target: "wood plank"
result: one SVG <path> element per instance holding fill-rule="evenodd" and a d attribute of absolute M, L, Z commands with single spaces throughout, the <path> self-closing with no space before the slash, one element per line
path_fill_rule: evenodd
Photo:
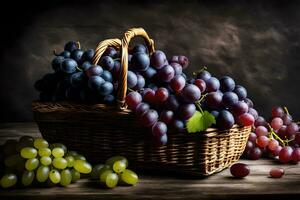
<path fill-rule="evenodd" d="M 105 189 L 98 182 L 87 179 L 82 179 L 76 183 L 65 188 L 61 187 L 45 188 L 33 187 L 35 188 L 22 188 L 6 190 L 0 189 L 0 199 L 6 199 L 10 198 L 17 199 L 54 199 L 58 198 L 71 199 L 251 199 L 255 198 L 274 199 L 280 199 L 284 198 L 293 199 L 299 199 L 300 195 L 300 165 L 284 165 L 280 164 L 275 161 L 266 159 L 261 159 L 256 161 L 246 160 L 239 161 L 249 165 L 252 173 L 247 177 L 243 179 L 233 179 L 228 169 L 206 178 L 200 179 L 187 178 L 158 172 L 144 173 L 139 173 L 140 177 L 140 183 L 133 187 L 120 186 L 113 189 Z M 4 142 L 7 138 L 15 139 L 23 135 L 41 136 L 35 123 L 7 123 L 5 124 L 0 124 L 0 143 Z M 268 175 L 269 170 L 274 167 L 283 167 L 286 171 L 286 175 L 280 179 L 269 178 Z"/>

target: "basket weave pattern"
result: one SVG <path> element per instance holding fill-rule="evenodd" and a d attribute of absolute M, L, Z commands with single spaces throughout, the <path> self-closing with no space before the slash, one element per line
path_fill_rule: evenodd
<path fill-rule="evenodd" d="M 69 102 L 41 102 L 35 101 L 32 106 L 35 119 L 44 138 L 50 142 L 60 142 L 66 144 L 70 149 L 84 153 L 91 162 L 95 163 L 99 163 L 114 155 L 123 155 L 127 157 L 132 165 L 138 169 L 152 169 L 165 170 L 192 175 L 209 175 L 222 170 L 237 161 L 243 152 L 252 127 L 240 127 L 236 125 L 229 130 L 223 131 L 219 131 L 211 128 L 204 132 L 195 134 L 181 133 L 172 130 L 168 131 L 168 144 L 162 147 L 155 146 L 148 128 L 142 127 L 132 112 L 126 109 L 125 100 L 127 89 L 128 53 L 128 46 L 131 39 L 137 36 L 143 37 L 148 48 L 150 56 L 154 51 L 154 42 L 142 28 L 135 28 L 127 31 L 122 40 L 116 39 L 110 39 L 100 42 L 96 48 L 93 64 L 97 64 L 107 47 L 111 46 L 121 50 L 121 65 L 117 99 L 118 104 L 115 107 L 102 104 L 91 105 L 87 105 Z"/>

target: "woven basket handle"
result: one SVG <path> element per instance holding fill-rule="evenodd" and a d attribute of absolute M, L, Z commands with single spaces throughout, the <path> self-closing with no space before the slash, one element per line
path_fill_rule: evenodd
<path fill-rule="evenodd" d="M 126 31 L 122 40 L 122 46 L 121 53 L 122 51 L 121 60 L 121 65 L 119 81 L 117 99 L 119 108 L 124 109 L 125 107 L 125 100 L 127 89 L 127 82 L 128 62 L 128 50 L 129 44 L 131 40 L 132 39 L 137 36 L 142 36 L 147 46 L 150 55 L 155 51 L 154 46 L 154 41 L 151 39 L 149 37 L 145 30 L 142 28 L 133 28 Z"/>
<path fill-rule="evenodd" d="M 121 40 L 117 38 L 113 39 L 107 39 L 100 42 L 99 43 L 96 48 L 94 56 L 92 60 L 92 64 L 96 66 L 99 61 L 101 57 L 107 48 L 108 47 L 113 47 L 117 49 L 120 49 L 121 45 Z"/>

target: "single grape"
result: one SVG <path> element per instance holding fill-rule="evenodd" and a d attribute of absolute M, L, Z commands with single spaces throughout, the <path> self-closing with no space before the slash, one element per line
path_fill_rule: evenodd
<path fill-rule="evenodd" d="M 50 156 L 51 154 L 51 150 L 48 148 L 41 148 L 38 150 L 38 154 L 40 157 L 45 156 Z"/>
<path fill-rule="evenodd" d="M 174 62 L 169 64 L 171 65 L 169 66 L 172 66 L 174 70 L 175 74 L 175 77 L 177 75 L 181 75 L 182 73 L 182 66 L 179 64 Z"/>
<path fill-rule="evenodd" d="M 96 76 L 100 76 L 102 75 L 104 71 L 103 68 L 98 65 L 92 65 L 89 67 L 84 67 L 87 68 L 85 71 L 86 76 L 89 77 Z"/>
<path fill-rule="evenodd" d="M 196 79 L 194 82 L 194 86 L 195 85 L 200 89 L 201 93 L 204 93 L 206 89 L 206 84 L 204 80 L 200 79 Z"/>
<path fill-rule="evenodd" d="M 166 55 L 164 54 L 165 53 L 159 50 L 156 50 L 151 56 L 150 60 L 151 66 L 152 66 L 157 69 L 160 69 L 166 64 L 167 60 Z"/>
<path fill-rule="evenodd" d="M 67 74 L 71 74 L 75 72 L 78 66 L 76 61 L 72 59 L 68 58 L 66 58 L 61 64 L 61 70 Z"/>
<path fill-rule="evenodd" d="M 117 161 L 113 164 L 112 168 L 114 171 L 115 172 L 118 174 L 122 173 L 126 168 L 126 163 L 122 161 Z"/>
<path fill-rule="evenodd" d="M 131 71 L 128 71 L 127 74 L 127 84 L 129 88 L 134 88 L 137 84 L 137 77 L 135 73 Z"/>
<path fill-rule="evenodd" d="M 49 175 L 49 179 L 50 179 L 52 183 L 56 184 L 60 182 L 61 180 L 61 176 L 58 170 L 53 169 L 53 170 L 50 171 Z"/>
<path fill-rule="evenodd" d="M 179 115 L 181 119 L 186 120 L 187 120 L 191 117 L 192 117 L 196 110 L 196 106 L 193 104 L 182 104 L 179 109 L 179 111 L 178 115 Z"/>
<path fill-rule="evenodd" d="M 286 130 L 287 126 L 283 125 L 277 132 L 278 136 L 283 139 L 286 139 L 287 137 Z"/>
<path fill-rule="evenodd" d="M 148 55 L 145 53 L 141 52 L 137 52 L 132 55 L 131 64 L 134 70 L 138 71 L 139 72 L 146 71 L 150 64 L 150 60 Z"/>
<path fill-rule="evenodd" d="M 284 174 L 284 170 L 281 168 L 272 168 L 269 173 L 270 177 L 273 178 L 281 178 Z"/>
<path fill-rule="evenodd" d="M 99 177 L 101 182 L 104 183 L 106 183 L 106 179 L 109 174 L 113 173 L 114 172 L 110 169 L 106 169 L 104 170 L 105 169 L 101 170 L 100 177 Z"/>
<path fill-rule="evenodd" d="M 88 174 L 92 171 L 92 167 L 88 162 L 81 160 L 75 160 L 74 164 L 74 168 L 79 172 L 84 174 Z"/>
<path fill-rule="evenodd" d="M 257 136 L 267 136 L 269 133 L 267 128 L 263 126 L 258 126 L 257 128 L 256 126 L 255 132 Z"/>
<path fill-rule="evenodd" d="M 73 169 L 71 169 L 72 181 L 73 182 L 75 182 L 80 179 L 80 174 L 77 170 Z"/>
<path fill-rule="evenodd" d="M 226 107 L 230 108 L 235 104 L 238 102 L 238 96 L 233 92 L 226 92 L 223 94 L 222 101 L 223 105 Z"/>
<path fill-rule="evenodd" d="M 275 156 L 279 156 L 280 151 L 282 150 L 282 146 L 279 145 L 277 146 L 276 147 L 272 152 L 272 155 Z"/>
<path fill-rule="evenodd" d="M 216 118 L 218 117 L 219 113 L 218 111 L 214 110 L 210 112 L 212 113 L 211 114 Z"/>
<path fill-rule="evenodd" d="M 22 175 L 22 177 L 21 181 L 23 186 L 27 186 L 31 185 L 34 180 L 35 176 L 35 175 L 34 171 L 24 171 Z"/>
<path fill-rule="evenodd" d="M 34 148 L 30 147 L 26 147 L 22 149 L 20 153 L 21 157 L 22 157 L 26 159 L 35 158 L 37 155 L 37 150 Z"/>
<path fill-rule="evenodd" d="M 136 173 L 128 169 L 126 169 L 121 175 L 121 180 L 125 183 L 131 185 L 135 185 L 138 181 L 138 177 Z"/>
<path fill-rule="evenodd" d="M 72 181 L 72 174 L 70 170 L 68 169 L 64 169 L 66 170 L 62 170 L 60 173 L 61 178 L 60 183 L 62 186 L 66 186 L 70 184 Z"/>
<path fill-rule="evenodd" d="M 300 148 L 295 148 L 292 153 L 291 158 L 292 161 L 296 163 L 300 161 Z"/>
<path fill-rule="evenodd" d="M 215 110 L 217 110 L 221 108 L 222 98 L 222 93 L 216 92 L 211 92 L 209 93 L 208 93 L 204 101 L 204 104 L 209 108 Z"/>
<path fill-rule="evenodd" d="M 142 96 L 137 92 L 131 92 L 126 96 L 125 101 L 129 108 L 129 109 L 134 110 L 135 110 L 137 106 L 141 103 L 142 99 Z"/>
<path fill-rule="evenodd" d="M 237 178 L 243 178 L 250 174 L 250 169 L 248 165 L 243 163 L 235 163 L 237 164 L 233 164 L 230 168 L 230 171 L 233 176 Z"/>
<path fill-rule="evenodd" d="M 81 160 L 86 161 L 86 159 L 83 155 L 79 154 L 78 154 L 74 156 L 74 159 L 77 160 Z"/>
<path fill-rule="evenodd" d="M 65 159 L 67 162 L 67 167 L 73 167 L 74 165 L 75 160 L 73 156 L 66 156 Z"/>
<path fill-rule="evenodd" d="M 220 86 L 220 83 L 218 79 L 214 77 L 212 77 L 206 81 L 206 91 L 209 92 L 217 92 L 215 91 L 219 90 Z"/>
<path fill-rule="evenodd" d="M 100 60 L 100 65 L 105 69 L 109 71 L 112 71 L 114 66 L 114 61 L 111 57 L 107 56 L 103 56 Z"/>
<path fill-rule="evenodd" d="M 251 99 L 247 98 L 243 99 L 243 100 L 246 104 L 247 102 L 247 104 L 249 108 L 253 108 L 253 103 Z"/>
<path fill-rule="evenodd" d="M 223 92 L 233 91 L 235 87 L 235 82 L 231 77 L 227 76 L 224 76 L 220 78 L 220 90 Z"/>
<path fill-rule="evenodd" d="M 52 161 L 51 157 L 46 156 L 42 156 L 40 159 L 41 164 L 45 165 L 46 166 L 50 165 L 52 162 Z"/>
<path fill-rule="evenodd" d="M 84 52 L 82 50 L 78 49 L 77 49 L 72 52 L 70 57 L 78 63 L 80 63 L 82 58 L 82 56 Z"/>
<path fill-rule="evenodd" d="M 258 113 L 255 109 L 251 108 L 249 108 L 248 113 L 252 115 L 256 121 L 257 117 L 258 119 Z"/>
<path fill-rule="evenodd" d="M 64 60 L 66 58 L 62 56 L 58 56 L 54 58 L 51 63 L 52 67 L 55 72 L 57 72 L 61 70 L 61 64 Z"/>
<path fill-rule="evenodd" d="M 143 76 L 139 74 L 137 76 L 137 83 L 135 87 L 134 86 L 134 90 L 140 90 L 144 88 L 145 84 L 145 80 Z"/>
<path fill-rule="evenodd" d="M 250 150 L 252 150 L 254 146 L 253 142 L 252 142 L 248 140 L 246 144 L 245 150 L 246 152 L 250 152 Z"/>
<path fill-rule="evenodd" d="M 287 162 L 291 161 L 291 157 L 293 152 L 293 150 L 290 146 L 287 146 L 283 147 L 279 153 L 279 161 L 282 163 L 289 163 Z"/>
<path fill-rule="evenodd" d="M 94 166 L 92 170 L 90 175 L 92 179 L 99 179 L 100 174 L 100 170 L 104 167 L 104 164 L 98 164 Z M 126 165 L 125 166 L 126 168 Z"/>
<path fill-rule="evenodd" d="M 165 110 L 161 112 L 160 116 L 160 120 L 165 123 L 168 124 L 170 124 L 172 121 L 174 116 L 174 112 L 170 110 Z"/>
<path fill-rule="evenodd" d="M 56 158 L 60 158 L 64 156 L 64 150 L 62 148 L 56 147 L 57 148 L 53 148 L 52 151 L 52 155 Z"/>
<path fill-rule="evenodd" d="M 277 140 L 273 139 L 271 139 L 268 144 L 268 149 L 272 151 L 274 151 L 277 147 L 279 144 L 279 142 Z"/>
<path fill-rule="evenodd" d="M 155 105 L 156 103 L 155 91 L 149 88 L 146 88 L 143 93 L 143 100 L 151 105 Z"/>
<path fill-rule="evenodd" d="M 193 103 L 198 100 L 199 100 L 201 96 L 201 92 L 199 88 L 196 86 L 192 84 L 189 84 L 185 86 L 182 91 L 181 94 L 183 98 L 186 103 Z"/>
<path fill-rule="evenodd" d="M 89 49 L 85 51 L 82 56 L 82 61 L 92 61 L 92 59 L 94 55 L 94 53 L 95 53 L 93 49 Z"/>
<path fill-rule="evenodd" d="M 196 79 L 201 79 L 206 82 L 212 77 L 210 73 L 208 71 L 204 70 L 202 71 L 197 73 L 196 77 L 198 78 Z"/>
<path fill-rule="evenodd" d="M 67 163 L 66 159 L 59 157 L 55 158 L 54 157 L 52 164 L 55 168 L 60 169 L 65 169 L 67 167 Z"/>
<path fill-rule="evenodd" d="M 184 76 L 178 75 L 177 75 L 171 80 L 170 84 L 170 88 L 171 87 L 173 91 L 178 92 L 179 92 L 184 88 L 186 81 L 183 77 Z"/>
<path fill-rule="evenodd" d="M 255 127 L 262 126 L 266 126 L 267 124 L 265 120 L 262 116 L 259 116 L 255 121 L 254 125 Z"/>
<path fill-rule="evenodd" d="M 167 133 L 167 125 L 163 122 L 156 122 L 152 127 L 152 132 L 153 136 L 161 136 Z"/>
<path fill-rule="evenodd" d="M 51 169 L 47 166 L 44 166 L 42 165 L 37 169 L 36 174 L 36 178 L 38 182 L 46 182 L 49 176 L 50 170 Z"/>
<path fill-rule="evenodd" d="M 13 186 L 16 185 L 17 181 L 17 176 L 14 174 L 13 174 L 9 173 L 11 174 L 6 174 L 1 178 L 0 183 L 3 188 L 8 188 Z"/>
<path fill-rule="evenodd" d="M 239 101 L 237 102 L 234 104 L 233 103 L 232 110 L 232 111 L 235 116 L 239 116 L 249 111 L 247 110 L 249 109 L 247 104 L 246 103 L 242 101 Z"/>
<path fill-rule="evenodd" d="M 60 143 L 52 143 L 50 146 L 50 148 L 51 150 L 57 147 L 60 148 L 62 148 L 63 149 L 65 154 L 67 153 L 67 148 L 64 144 Z"/>
<path fill-rule="evenodd" d="M 281 118 L 284 114 L 284 111 L 282 107 L 273 107 L 272 110 L 272 118 L 279 117 Z"/>
<path fill-rule="evenodd" d="M 111 73 L 112 72 L 106 71 L 108 70 L 103 70 L 103 74 L 100 76 L 107 82 L 113 83 L 111 82 L 113 82 L 113 77 Z"/>
<path fill-rule="evenodd" d="M 255 147 L 250 151 L 250 155 L 249 155 L 252 160 L 256 160 L 260 158 L 262 155 L 262 151 L 259 147 Z"/>
<path fill-rule="evenodd" d="M 141 124 L 147 127 L 150 127 L 157 122 L 158 118 L 158 114 L 157 111 L 156 111 L 152 109 L 151 109 L 147 111 L 140 117 Z"/>
<path fill-rule="evenodd" d="M 256 141 L 256 143 L 259 147 L 264 148 L 268 146 L 270 139 L 268 137 L 264 136 L 259 136 Z"/>
<path fill-rule="evenodd" d="M 147 54 L 147 49 L 144 45 L 140 44 L 138 44 L 135 46 L 134 47 L 132 50 L 132 52 L 133 54 L 138 52 L 142 53 Z"/>
<path fill-rule="evenodd" d="M 165 101 L 165 105 L 166 109 L 171 110 L 174 112 L 175 112 L 177 111 L 179 107 L 179 103 L 176 97 L 177 96 L 171 95 L 170 94 L 166 102 Z"/>
<path fill-rule="evenodd" d="M 184 68 L 182 69 L 186 69 L 188 67 L 189 63 L 189 61 L 187 57 L 182 55 L 181 55 L 179 56 L 178 57 L 178 63 Z"/>
<path fill-rule="evenodd" d="M 217 127 L 221 130 L 226 130 L 231 128 L 234 124 L 234 118 L 233 116 L 229 111 L 225 110 L 221 110 L 219 113 L 219 114 L 216 120 Z"/>
<path fill-rule="evenodd" d="M 155 69 L 152 67 L 148 67 L 146 71 L 141 72 L 145 79 L 149 81 L 152 81 L 155 76 L 157 73 L 156 69 Z"/>
<path fill-rule="evenodd" d="M 285 125 L 289 125 L 292 121 L 293 120 L 291 115 L 289 114 L 285 114 L 282 116 L 283 124 Z"/>
<path fill-rule="evenodd" d="M 182 120 L 176 119 L 175 119 L 172 124 L 172 125 L 175 129 L 177 132 L 183 132 L 185 127 L 184 122 Z"/>
<path fill-rule="evenodd" d="M 87 75 L 86 71 L 87 73 L 88 69 L 92 67 L 92 65 L 89 61 L 85 61 L 85 63 L 84 61 L 80 68 L 84 71 L 86 75 Z M 97 74 L 92 74 L 95 75 L 99 75 Z M 101 73 L 100 74 L 101 76 Z"/>
<path fill-rule="evenodd" d="M 249 136 L 248 140 L 252 142 L 255 142 L 257 138 L 257 135 L 255 133 L 251 132 Z"/>
<path fill-rule="evenodd" d="M 281 118 L 277 117 L 276 117 L 274 118 L 273 118 L 271 122 L 271 126 L 274 130 L 278 130 L 282 127 L 283 123 L 283 120 Z"/>
<path fill-rule="evenodd" d="M 236 93 L 239 98 L 239 100 L 242 100 L 246 98 L 247 96 L 247 91 L 244 87 L 240 85 L 236 85 L 233 91 L 234 92 Z"/>
<path fill-rule="evenodd" d="M 104 53 L 102 54 L 105 56 L 109 56 L 113 58 L 115 58 L 118 54 L 118 53 L 114 47 L 107 47 Z"/>
<path fill-rule="evenodd" d="M 103 83 L 100 87 L 97 92 L 101 95 L 104 96 L 111 94 L 113 91 L 113 84 L 110 82 L 107 81 Z"/>
<path fill-rule="evenodd" d="M 169 95 L 169 93 L 167 89 L 162 87 L 158 88 L 155 92 L 155 97 L 158 103 L 159 102 L 164 102 L 168 99 Z"/>
<path fill-rule="evenodd" d="M 136 107 L 135 112 L 138 117 L 140 116 L 150 109 L 150 108 L 149 104 L 145 103 L 141 103 Z"/>
<path fill-rule="evenodd" d="M 81 88 L 84 84 L 84 73 L 82 72 L 79 72 L 72 74 L 70 78 L 70 82 L 73 87 L 76 88 Z"/>
<path fill-rule="evenodd" d="M 174 78 L 175 72 L 172 66 L 168 65 L 163 66 L 161 69 L 159 69 L 157 74 L 160 81 L 167 82 L 169 82 Z"/>
<path fill-rule="evenodd" d="M 64 49 L 66 51 L 73 52 L 75 50 L 79 48 L 79 43 L 74 41 L 69 41 L 69 42 L 65 44 Z"/>
<path fill-rule="evenodd" d="M 32 158 L 28 159 L 25 163 L 25 168 L 30 171 L 34 170 L 38 167 L 39 163 L 39 160 L 36 158 Z"/>
<path fill-rule="evenodd" d="M 297 125 L 298 124 L 293 122 L 289 124 L 286 128 L 286 135 L 290 138 L 299 130 L 299 126 Z"/>
<path fill-rule="evenodd" d="M 88 82 L 88 86 L 91 90 L 96 91 L 98 91 L 103 83 L 105 82 L 105 80 L 99 76 L 91 76 L 90 78 L 89 76 Z"/>
<path fill-rule="evenodd" d="M 241 124 L 241 125 L 245 126 L 249 126 L 253 125 L 255 120 L 253 116 L 252 115 L 248 113 L 245 113 L 239 116 L 239 121 Z"/>

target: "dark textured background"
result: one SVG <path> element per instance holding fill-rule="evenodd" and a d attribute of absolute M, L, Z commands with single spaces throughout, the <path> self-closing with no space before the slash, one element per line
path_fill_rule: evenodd
<path fill-rule="evenodd" d="M 227 74 L 235 78 L 239 84 L 246 86 L 249 94 L 254 101 L 257 110 L 266 116 L 273 105 L 286 105 L 295 117 L 300 119 L 299 87 L 300 81 L 300 60 L 299 56 L 300 44 L 300 2 L 292 1 L 251 1 L 182 1 L 175 3 L 175 1 L 60 1 L 53 0 L 38 3 L 28 0 L 24 6 L 11 1 L 9 5 L 1 7 L 1 17 L 6 23 L 2 23 L 0 52 L 0 121 L 32 121 L 31 101 L 37 98 L 37 93 L 33 88 L 34 81 L 51 70 L 50 61 L 51 63 L 53 49 L 61 50 L 65 42 L 71 40 L 80 41 L 84 48 L 93 48 L 101 40 L 112 37 L 120 37 L 124 31 L 131 27 L 144 27 L 156 43 L 156 48 L 164 50 L 169 56 L 173 54 L 183 54 L 189 57 L 191 64 L 188 70 L 188 74 L 204 65 L 217 77 Z"/>

